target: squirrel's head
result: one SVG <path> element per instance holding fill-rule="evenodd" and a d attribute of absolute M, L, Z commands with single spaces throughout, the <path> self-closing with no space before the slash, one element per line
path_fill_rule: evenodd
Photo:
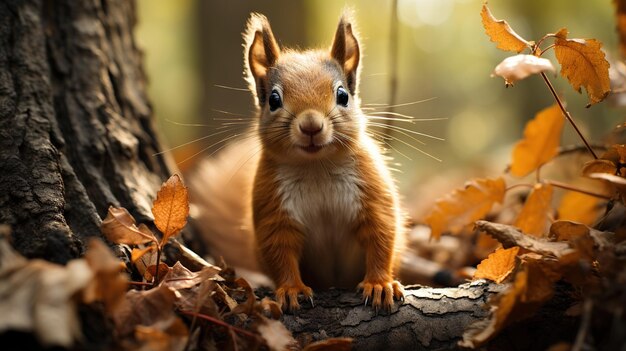
<path fill-rule="evenodd" d="M 342 15 L 330 50 L 320 50 L 298 51 L 281 48 L 274 37 L 269 23 L 265 16 L 258 14 L 251 14 L 245 35 L 245 47 L 246 77 L 259 110 L 258 133 L 266 150 L 282 159 L 295 161 L 320 158 L 330 158 L 350 153 L 364 127 L 363 117 L 359 107 L 358 92 L 358 81 L 361 53 L 350 14 L 346 12 Z"/>

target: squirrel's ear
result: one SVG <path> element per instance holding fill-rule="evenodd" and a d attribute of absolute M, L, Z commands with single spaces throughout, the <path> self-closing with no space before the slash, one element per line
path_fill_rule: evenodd
<path fill-rule="evenodd" d="M 246 64 L 246 74 L 250 89 L 256 96 L 258 104 L 261 106 L 266 102 L 268 86 L 267 76 L 269 68 L 275 64 L 280 54 L 280 49 L 273 35 L 269 22 L 265 16 L 256 13 L 252 13 L 248 21 L 246 31 L 244 34 L 245 44 L 244 56 Z"/>
<path fill-rule="evenodd" d="M 349 90 L 354 95 L 357 89 L 358 71 L 360 60 L 360 50 L 358 40 L 354 32 L 352 22 L 353 24 L 352 16 L 349 11 L 345 11 L 340 20 L 338 26 L 331 49 L 331 56 L 340 63 L 346 76 Z"/>

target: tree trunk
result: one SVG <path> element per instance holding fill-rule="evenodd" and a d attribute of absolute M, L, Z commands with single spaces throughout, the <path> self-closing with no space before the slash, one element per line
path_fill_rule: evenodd
<path fill-rule="evenodd" d="M 84 238 L 100 235 L 99 226 L 110 205 L 123 206 L 140 222 L 151 220 L 151 202 L 161 184 L 176 168 L 166 155 L 155 155 L 161 148 L 153 123 L 151 106 L 146 95 L 146 77 L 142 67 L 142 54 L 132 35 L 136 19 L 135 3 L 127 0 L 88 0 L 82 1 L 60 0 L 9 0 L 0 2 L 0 223 L 12 225 L 13 245 L 27 257 L 38 257 L 62 263 L 82 254 Z"/>

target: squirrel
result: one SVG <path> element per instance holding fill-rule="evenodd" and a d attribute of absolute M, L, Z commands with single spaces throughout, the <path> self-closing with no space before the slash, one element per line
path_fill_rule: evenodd
<path fill-rule="evenodd" d="M 366 305 L 370 302 L 375 309 L 392 307 L 395 300 L 403 299 L 403 286 L 394 278 L 407 227 L 407 217 L 401 208 L 396 184 L 387 165 L 389 159 L 375 140 L 366 133 L 366 118 L 360 108 L 358 88 L 362 54 L 351 11 L 343 11 L 330 50 L 313 50 L 299 51 L 279 47 L 266 16 L 255 13 L 250 14 L 244 34 L 245 77 L 258 108 L 254 131 L 258 139 L 231 145 L 217 158 L 199 167 L 196 177 L 190 177 L 192 192 L 205 192 L 194 203 L 206 216 L 200 221 L 222 227 L 220 236 L 208 240 L 218 246 L 217 253 L 253 271 L 259 268 L 275 283 L 275 300 L 284 309 L 297 310 L 300 296 L 312 299 L 314 289 L 359 287 Z M 241 150 L 260 150 L 251 156 Z M 212 235 L 221 230 L 213 228 Z"/>

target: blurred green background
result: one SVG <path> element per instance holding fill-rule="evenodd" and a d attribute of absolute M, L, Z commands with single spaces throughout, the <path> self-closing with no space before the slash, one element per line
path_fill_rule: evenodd
<path fill-rule="evenodd" d="M 243 79 L 243 51 L 241 35 L 250 12 L 261 12 L 269 18 L 275 35 L 282 45 L 293 47 L 329 47 L 342 9 L 346 4 L 354 8 L 364 50 L 361 84 L 362 103 L 388 103 L 390 98 L 390 27 L 393 2 L 374 0 L 352 1 L 266 1 L 139 0 L 138 40 L 145 53 L 150 95 L 160 129 L 168 146 L 173 149 L 182 170 L 190 166 L 201 157 L 188 158 L 237 131 L 191 142 L 210 134 L 224 121 L 213 120 L 233 117 L 216 111 L 225 111 L 252 120 L 252 100 L 248 92 L 220 87 L 247 88 Z M 414 125 L 397 122 L 398 126 L 445 139 L 441 141 L 420 137 L 427 145 L 421 145 L 398 132 L 392 135 L 443 161 L 439 162 L 412 149 L 401 142 L 393 142 L 395 160 L 399 163 L 397 176 L 402 193 L 409 198 L 417 183 L 456 172 L 466 179 L 472 176 L 496 175 L 506 168 L 513 144 L 521 138 L 524 125 L 538 111 L 554 102 L 542 79 L 536 75 L 518 83 L 506 89 L 502 79 L 489 76 L 499 61 L 513 54 L 498 50 L 485 34 L 480 19 L 482 0 L 399 0 L 398 5 L 398 79 L 397 104 L 434 98 L 426 102 L 396 108 L 394 111 L 420 118 L 448 118 L 441 121 L 418 122 Z M 613 3 L 609 0 L 552 0 L 494 1 L 488 3 L 495 17 L 506 20 L 526 40 L 535 40 L 562 27 L 569 28 L 571 38 L 595 38 L 601 41 L 609 55 L 617 57 L 618 52 Z M 614 126 L 623 121 L 623 112 L 605 102 L 586 109 L 587 95 L 575 92 L 564 79 L 553 75 L 553 84 L 567 101 L 571 113 L 589 139 L 600 141 Z M 579 143 L 571 127 L 566 125 L 562 144 Z M 185 126 L 179 124 L 206 124 L 210 127 Z M 204 151 L 209 154 L 219 148 L 219 144 Z M 546 55 L 560 69 L 551 52 Z"/>

